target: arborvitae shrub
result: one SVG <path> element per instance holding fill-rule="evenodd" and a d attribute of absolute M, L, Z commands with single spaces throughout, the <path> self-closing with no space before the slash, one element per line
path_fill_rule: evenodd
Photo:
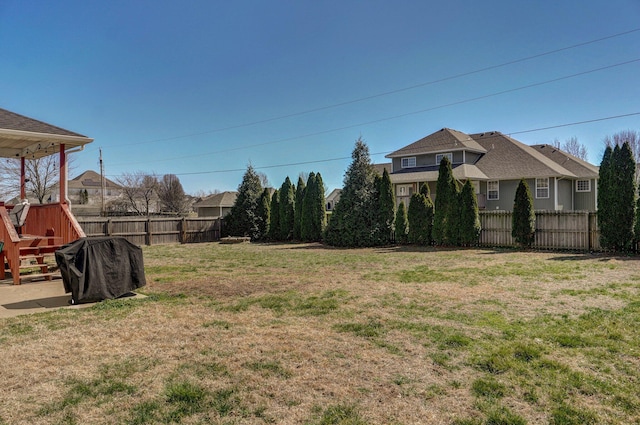
<path fill-rule="evenodd" d="M 413 194 L 410 200 L 409 206 L 407 214 L 408 220 L 408 242 L 413 244 L 428 245 L 431 243 L 432 236 L 433 216 L 433 207 L 431 201 L 421 193 L 418 192 Z"/>
<path fill-rule="evenodd" d="M 303 203 L 306 186 L 304 181 L 300 175 L 296 187 L 295 196 L 294 217 L 293 238 L 296 240 L 301 240 L 302 205 Z"/>
<path fill-rule="evenodd" d="M 436 244 L 441 245 L 447 243 L 447 229 L 449 217 L 449 212 L 454 194 L 454 181 L 451 163 L 446 155 L 440 162 L 439 169 L 438 179 L 436 184 L 435 207 L 433 229 L 433 238 Z"/>
<path fill-rule="evenodd" d="M 533 207 L 533 199 L 528 185 L 524 179 L 521 179 L 516 191 L 512 216 L 512 236 L 518 244 L 528 247 L 535 241 L 535 215 Z"/>
<path fill-rule="evenodd" d="M 377 233 L 375 237 L 377 245 L 388 245 L 391 241 L 395 217 L 395 202 L 393 189 L 389 174 L 385 168 L 380 179 L 376 179 L 377 189 L 376 194 L 378 202 L 377 208 L 378 216 L 375 227 Z"/>
<path fill-rule="evenodd" d="M 287 240 L 291 240 L 293 236 L 295 203 L 295 189 L 288 176 L 287 176 L 279 191 L 279 200 L 280 240 L 286 241 Z"/>
<path fill-rule="evenodd" d="M 270 215 L 268 239 L 275 241 L 280 240 L 280 219 L 279 196 L 279 190 L 274 190 L 271 198 L 270 211 Z"/>
<path fill-rule="evenodd" d="M 406 244 L 408 241 L 408 222 L 407 211 L 405 207 L 404 202 L 400 202 L 396 213 L 395 224 L 395 236 L 397 244 Z"/>
<path fill-rule="evenodd" d="M 460 244 L 464 246 L 472 246 L 478 243 L 481 229 L 479 215 L 477 199 L 474 187 L 470 180 L 467 180 L 460 195 Z"/>

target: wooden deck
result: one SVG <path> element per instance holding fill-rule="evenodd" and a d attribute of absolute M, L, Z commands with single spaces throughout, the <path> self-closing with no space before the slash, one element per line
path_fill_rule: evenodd
<path fill-rule="evenodd" d="M 24 225 L 16 230 L 8 214 L 13 206 L 0 204 L 0 217 L 2 221 L 0 228 L 0 238 L 4 243 L 1 253 L 3 267 L 0 267 L 0 280 L 5 279 L 6 272 L 10 272 L 14 286 L 20 284 L 26 280 L 42 279 L 49 280 L 56 277 L 60 277 L 55 260 L 55 251 L 65 244 L 72 242 L 85 235 L 66 203 L 54 203 L 41 205 L 31 205 Z"/>

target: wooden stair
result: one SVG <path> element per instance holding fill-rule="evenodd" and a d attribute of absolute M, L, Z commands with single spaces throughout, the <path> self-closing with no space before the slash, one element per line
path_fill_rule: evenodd
<path fill-rule="evenodd" d="M 56 244 L 52 237 L 46 236 L 40 240 L 36 239 L 30 246 L 19 246 L 19 282 L 38 280 L 51 280 L 55 278 L 62 278 L 55 259 L 55 251 L 60 248 L 62 244 Z M 5 263 L 5 272 L 11 273 L 10 265 Z M 46 243 L 41 246 L 40 243 Z"/>

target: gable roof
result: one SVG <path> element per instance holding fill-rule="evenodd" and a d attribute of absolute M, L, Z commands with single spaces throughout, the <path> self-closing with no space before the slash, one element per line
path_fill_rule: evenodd
<path fill-rule="evenodd" d="M 530 146 L 509 137 L 499 132 L 490 132 L 470 135 L 476 141 L 486 149 L 487 153 L 478 160 L 476 164 L 491 180 L 513 180 L 523 178 L 568 177 L 578 177 L 568 170 Z"/>
<path fill-rule="evenodd" d="M 459 131 L 447 128 L 442 129 L 429 135 L 403 148 L 386 155 L 387 158 L 403 157 L 403 156 L 427 154 L 431 153 L 459 151 L 464 150 L 474 152 L 483 153 L 487 150 L 479 144 L 468 135 Z"/>
<path fill-rule="evenodd" d="M 559 164 L 563 167 L 569 170 L 579 177 L 586 178 L 598 178 L 599 174 L 599 167 L 572 155 L 553 146 L 546 144 L 532 145 L 531 147 L 535 149 L 553 161 Z"/>
<path fill-rule="evenodd" d="M 69 180 L 68 185 L 71 188 L 97 188 L 101 187 L 101 176 L 96 172 L 91 170 L 87 170 L 81 174 L 71 180 Z M 104 177 L 105 188 L 121 188 L 121 185 L 118 184 Z"/>
<path fill-rule="evenodd" d="M 59 152 L 60 144 L 65 144 L 66 148 L 80 147 L 94 140 L 78 133 L 74 132 L 31 118 L 0 108 L 0 156 L 13 158 L 22 156 L 32 158 L 39 158 Z"/>
<path fill-rule="evenodd" d="M 212 195 L 205 198 L 201 201 L 194 204 L 192 208 L 222 207 L 232 207 L 235 203 L 238 193 L 239 192 L 233 191 L 227 191 Z"/>
<path fill-rule="evenodd" d="M 516 180 L 522 178 L 564 177 L 569 178 L 598 178 L 598 167 L 548 145 L 538 145 L 530 146 L 496 131 L 468 135 L 456 130 L 444 128 L 388 155 L 389 158 L 448 152 L 459 150 L 473 151 L 481 154 L 474 164 L 453 164 L 453 175 L 458 179 L 491 180 Z M 400 183 L 418 180 L 423 181 L 437 181 L 438 166 L 426 167 L 406 168 L 394 171 L 392 178 L 393 183 Z"/>

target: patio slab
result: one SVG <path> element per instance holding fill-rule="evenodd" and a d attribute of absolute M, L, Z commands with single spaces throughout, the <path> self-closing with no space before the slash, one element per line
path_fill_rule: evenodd
<path fill-rule="evenodd" d="M 43 281 L 24 283 L 20 285 L 13 285 L 11 280 L 0 281 L 0 319 L 27 314 L 40 313 L 60 309 L 70 309 L 85 308 L 95 303 L 86 303 L 75 305 L 70 305 L 71 293 L 65 293 L 64 285 L 62 279 L 58 279 L 50 281 Z M 145 297 L 136 293 L 135 297 Z"/>

